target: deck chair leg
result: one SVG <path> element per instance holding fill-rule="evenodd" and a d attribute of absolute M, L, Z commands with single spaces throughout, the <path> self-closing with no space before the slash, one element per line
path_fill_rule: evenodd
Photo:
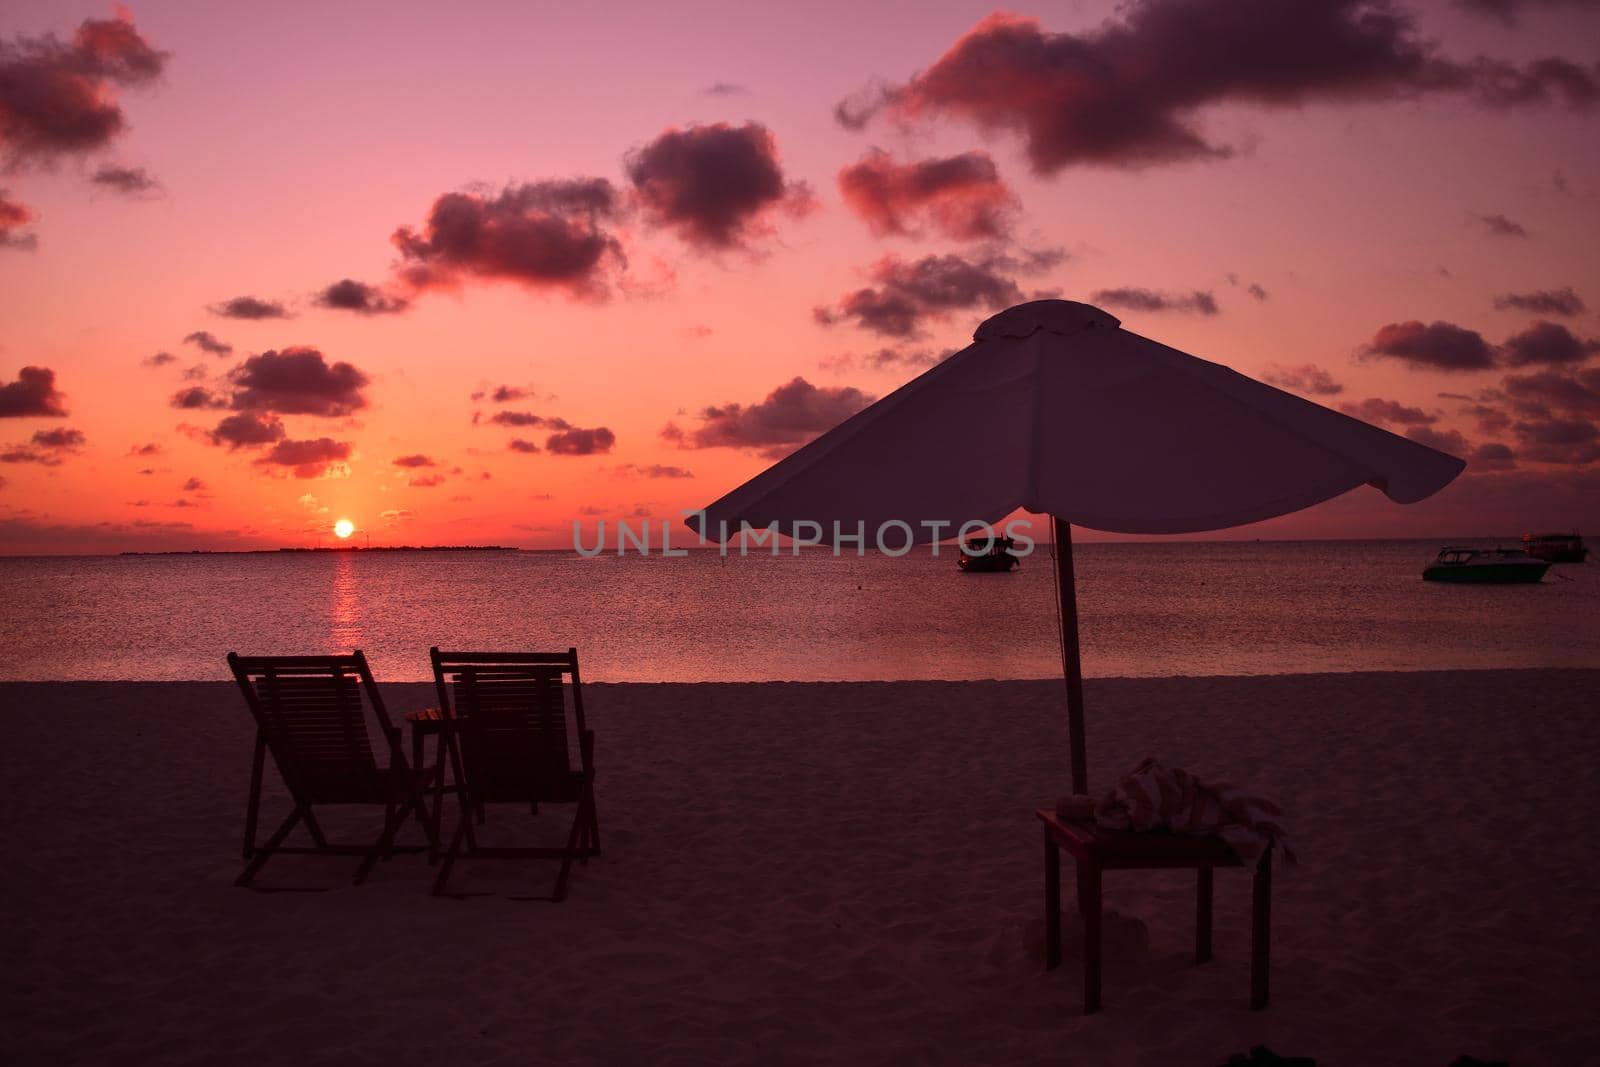
<path fill-rule="evenodd" d="M 328 843 L 319 824 L 308 806 L 304 810 L 304 817 L 308 831 L 317 847 L 322 848 L 328 848 Z"/>
<path fill-rule="evenodd" d="M 599 856 L 601 852 L 597 810 L 594 798 L 593 784 L 589 783 L 586 792 L 588 801 L 587 805 L 588 817 L 588 855 Z"/>
<path fill-rule="evenodd" d="M 379 859 L 387 859 L 392 852 L 392 847 L 395 835 L 412 810 L 412 805 L 408 803 L 395 814 L 392 804 L 386 806 L 385 823 L 384 828 L 377 841 L 364 857 L 353 878 L 353 883 L 358 885 L 363 883 Z"/>
<path fill-rule="evenodd" d="M 243 858 L 250 859 L 255 849 L 255 841 L 259 812 L 260 796 L 266 747 L 265 736 L 258 730 L 256 736 L 252 766 L 243 848 Z"/>
<path fill-rule="evenodd" d="M 303 806 L 298 805 L 266 842 L 253 850 L 253 855 L 249 863 L 235 880 L 234 885 L 240 887 L 248 886 L 260 870 L 275 852 L 302 817 L 309 816 L 309 810 Z"/>
<path fill-rule="evenodd" d="M 567 885 L 573 858 L 579 853 L 579 841 L 583 828 L 583 811 L 580 803 L 580 809 L 575 815 L 566 846 L 561 859 L 561 865 L 552 895 L 552 902 L 560 902 L 565 899 Z"/>
<path fill-rule="evenodd" d="M 1197 965 L 1208 962 L 1212 956 L 1213 872 L 1213 868 L 1207 866 L 1199 867 L 1197 880 L 1196 921 L 1196 941 L 1195 960 Z"/>
<path fill-rule="evenodd" d="M 443 895 L 456 858 L 460 851 L 463 839 L 469 832 L 472 813 L 464 806 L 461 820 L 458 825 L 448 848 L 443 855 L 439 872 L 435 880 L 432 890 L 434 896 Z"/>

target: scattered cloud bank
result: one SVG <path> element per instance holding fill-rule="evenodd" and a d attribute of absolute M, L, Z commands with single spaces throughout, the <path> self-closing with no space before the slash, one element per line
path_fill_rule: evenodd
<path fill-rule="evenodd" d="M 1035 172 L 1048 175 L 1079 164 L 1131 168 L 1232 156 L 1236 149 L 1209 136 L 1204 121 L 1207 111 L 1227 104 L 1289 109 L 1320 102 L 1452 97 L 1490 108 L 1554 106 L 1588 110 L 1600 97 L 1596 68 L 1554 56 L 1520 62 L 1484 56 L 1466 60 L 1450 59 L 1419 31 L 1411 14 L 1378 0 L 1133 0 L 1096 28 L 1079 34 L 1047 32 L 1036 19 L 998 11 L 981 21 L 932 64 L 903 84 L 874 86 L 838 104 L 834 117 L 847 128 L 861 129 L 881 113 L 906 125 L 944 118 L 970 122 L 985 132 L 1019 136 Z"/>

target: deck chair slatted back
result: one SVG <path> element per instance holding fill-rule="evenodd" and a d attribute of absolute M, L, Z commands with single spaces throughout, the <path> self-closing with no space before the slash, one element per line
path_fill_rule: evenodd
<path fill-rule="evenodd" d="M 274 657 L 238 658 L 235 674 L 268 745 L 288 785 L 307 802 L 320 804 L 384 802 L 389 784 L 374 755 L 367 726 L 368 707 L 386 734 L 392 730 L 374 685 L 362 700 L 370 674 L 363 659 L 352 656 L 278 658 Z"/>
<path fill-rule="evenodd" d="M 363 880 L 378 857 L 392 853 L 394 833 L 420 803 L 417 785 L 400 748 L 401 733 L 393 725 L 362 652 L 341 656 L 291 656 L 243 657 L 230 652 L 228 662 L 258 730 L 246 822 L 244 854 L 251 861 L 236 883 L 247 886 L 268 857 L 278 852 L 360 852 L 364 858 L 355 880 Z M 377 806 L 384 809 L 383 831 L 369 846 L 329 845 L 312 810 L 318 806 L 343 804 Z M 264 756 L 269 751 L 295 806 L 290 816 L 264 845 L 255 844 L 256 821 L 260 807 Z M 303 821 L 315 847 L 300 848 L 283 845 L 284 837 Z M 380 765 L 369 729 L 369 715 L 386 758 Z M 431 850 L 435 842 L 431 827 L 424 826 Z"/>
<path fill-rule="evenodd" d="M 558 667 L 466 667 L 453 674 L 453 691 L 470 793 L 481 802 L 548 801 L 573 801 L 572 770 L 562 670 Z"/>
<path fill-rule="evenodd" d="M 442 652 L 430 649 L 446 741 L 460 756 L 456 765 L 464 782 L 462 818 L 436 881 L 436 892 L 443 892 L 454 859 L 466 845 L 466 855 L 551 856 L 563 860 L 552 899 L 562 900 L 571 863 L 599 854 L 599 830 L 594 804 L 593 734 L 586 726 L 576 648 L 560 653 Z M 477 848 L 471 829 L 474 812 L 481 819 L 485 804 L 527 803 L 537 812 L 541 803 L 577 805 L 565 848 Z"/>
<path fill-rule="evenodd" d="M 380 770 L 371 747 L 358 677 L 336 665 L 327 674 L 266 669 L 255 682 L 269 743 L 286 774 L 292 775 L 302 792 L 316 803 L 362 802 L 383 798 Z"/>

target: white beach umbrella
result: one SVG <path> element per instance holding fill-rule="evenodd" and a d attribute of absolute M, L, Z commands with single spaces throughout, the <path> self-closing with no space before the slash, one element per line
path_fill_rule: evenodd
<path fill-rule="evenodd" d="M 882 527 L 891 546 L 951 537 L 968 520 L 996 523 L 1019 508 L 1052 516 L 1059 578 L 1074 792 L 1087 793 L 1081 682 L 1069 524 L 1110 532 L 1168 534 L 1222 529 L 1294 512 L 1361 486 L 1372 485 L 1400 504 L 1418 501 L 1446 486 L 1465 466 L 1461 460 L 1120 328 L 1120 320 L 1095 307 L 1068 301 L 1044 300 L 1015 305 L 980 324 L 972 344 L 727 494 L 689 521 L 705 537 L 723 542 L 743 528 L 815 522 L 826 540 L 838 529 L 852 536 L 863 522 L 870 545 Z"/>

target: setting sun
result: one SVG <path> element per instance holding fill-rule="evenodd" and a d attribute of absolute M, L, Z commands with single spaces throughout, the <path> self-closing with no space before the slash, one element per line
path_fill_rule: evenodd
<path fill-rule="evenodd" d="M 333 529 L 336 536 L 342 539 L 349 538 L 355 530 L 354 523 L 347 519 L 340 519 L 334 525 Z"/>

